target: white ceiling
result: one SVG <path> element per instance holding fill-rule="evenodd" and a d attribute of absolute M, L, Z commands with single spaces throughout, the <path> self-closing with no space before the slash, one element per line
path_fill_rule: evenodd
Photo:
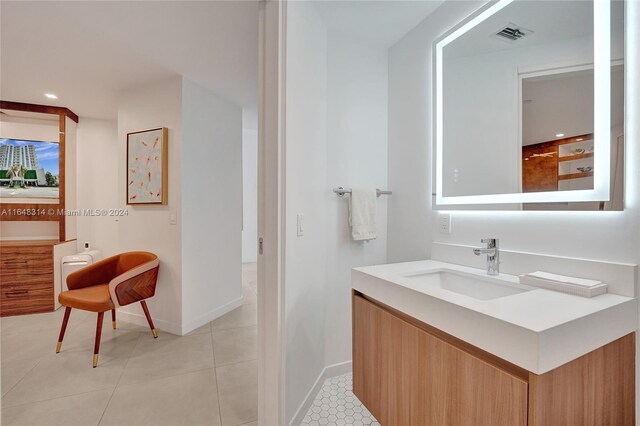
<path fill-rule="evenodd" d="M 183 75 L 219 95 L 243 107 L 255 107 L 257 99 L 258 45 L 258 2 L 239 1 L 145 1 L 135 2 L 101 1 L 72 2 L 58 1 L 2 1 L 0 20 L 0 96 L 5 100 L 66 106 L 81 116 L 112 119 L 116 117 L 117 96 L 119 92 L 179 75 Z M 46 99 L 43 93 L 54 93 L 60 97 L 56 100 Z"/>
<path fill-rule="evenodd" d="M 561 133 L 568 137 L 594 132 L 593 112 L 594 108 L 594 101 L 593 70 L 586 71 L 572 72 L 544 77 L 524 79 L 523 84 L 523 97 L 526 101 L 523 105 L 523 127 L 522 141 L 523 145 L 527 145 L 549 141 L 555 139 L 554 135 Z M 623 127 L 624 120 L 624 67 L 615 65 L 611 70 L 611 128 L 617 130 Z"/>
<path fill-rule="evenodd" d="M 227 1 L 0 1 L 0 97 L 5 100 L 65 106 L 83 117 L 116 119 L 118 94 L 123 91 L 182 75 L 245 108 L 255 108 L 257 103 L 258 57 L 258 1 L 231 0 Z M 317 9 L 329 29 L 389 48 L 440 5 L 443 0 L 411 1 L 397 0 L 375 1 L 331 1 L 315 1 Z M 55 93 L 58 100 L 46 99 L 44 93 Z"/>
<path fill-rule="evenodd" d="M 444 2 L 444 0 L 416 0 L 412 1 L 400 0 L 351 1 L 319 0 L 313 3 L 329 30 L 352 36 L 379 46 L 390 47 L 398 41 Z"/>
<path fill-rule="evenodd" d="M 584 0 L 570 1 L 525 1 L 515 1 L 482 22 L 455 40 L 444 49 L 445 57 L 451 57 L 482 54 L 502 50 L 519 48 L 573 38 L 582 37 L 593 34 L 593 2 Z M 496 37 L 496 32 L 511 24 L 533 31 L 516 42 L 512 42 Z"/>

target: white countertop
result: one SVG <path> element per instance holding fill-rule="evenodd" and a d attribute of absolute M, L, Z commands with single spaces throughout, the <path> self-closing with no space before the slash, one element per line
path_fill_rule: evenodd
<path fill-rule="evenodd" d="M 517 365 L 537 374 L 542 374 L 636 330 L 637 326 L 637 304 L 635 299 L 609 293 L 591 298 L 586 298 L 538 288 L 528 291 L 491 300 L 480 300 L 437 287 L 425 285 L 407 276 L 411 274 L 437 272 L 442 269 L 462 272 L 486 279 L 486 271 L 432 260 L 354 268 L 352 275 L 353 288 L 381 302 Z M 498 278 L 503 284 L 523 287 L 516 276 L 501 274 Z"/>

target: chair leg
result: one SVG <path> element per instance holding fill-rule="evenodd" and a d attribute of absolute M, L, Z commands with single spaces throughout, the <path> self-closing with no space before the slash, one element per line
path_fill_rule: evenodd
<path fill-rule="evenodd" d="M 111 310 L 112 318 L 112 328 L 115 329 L 116 329 L 116 310 L 114 309 Z"/>
<path fill-rule="evenodd" d="M 69 307 L 65 307 L 65 311 L 61 328 L 56 348 L 56 353 L 59 353 L 61 348 L 66 329 L 70 315 L 71 309 L 73 308 Z"/>
<path fill-rule="evenodd" d="M 102 327 L 103 323 L 104 312 L 99 312 L 98 314 L 95 340 L 93 360 L 93 368 L 96 368 L 98 361 L 98 357 L 100 345 Z"/>
<path fill-rule="evenodd" d="M 158 335 L 156 331 L 146 303 L 143 299 L 140 303 L 141 303 L 144 312 L 149 325 L 153 335 L 155 339 L 156 337 L 157 339 Z"/>

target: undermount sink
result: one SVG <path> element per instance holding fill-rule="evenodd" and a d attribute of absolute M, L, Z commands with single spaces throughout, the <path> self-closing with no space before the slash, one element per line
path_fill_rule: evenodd
<path fill-rule="evenodd" d="M 419 283 L 439 288 L 479 300 L 492 300 L 525 292 L 530 290 L 529 288 L 517 286 L 517 284 L 505 282 L 498 278 L 479 276 L 444 270 L 406 275 L 405 277 L 419 282 Z"/>
<path fill-rule="evenodd" d="M 602 346 L 637 330 L 638 305 L 636 299 L 609 293 L 591 298 L 586 298 L 520 284 L 517 276 L 504 273 L 490 277 L 484 270 L 435 260 L 419 261 L 354 268 L 352 272 L 352 287 L 354 292 L 433 327 L 538 375 L 548 372 L 595 350 Z M 629 272 L 635 271 L 635 265 L 630 266 Z"/>

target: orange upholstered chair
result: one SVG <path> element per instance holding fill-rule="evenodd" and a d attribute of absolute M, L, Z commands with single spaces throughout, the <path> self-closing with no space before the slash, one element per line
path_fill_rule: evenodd
<path fill-rule="evenodd" d="M 72 308 L 90 311 L 98 313 L 93 362 L 93 368 L 97 366 L 101 334 L 104 312 L 111 310 L 112 314 L 112 327 L 116 329 L 116 308 L 140 301 L 154 338 L 158 338 L 147 306 L 144 299 L 154 296 L 159 268 L 159 261 L 155 254 L 147 252 L 128 252 L 110 257 L 70 274 L 67 278 L 68 291 L 60 292 L 59 301 L 66 308 L 56 349 L 56 353 L 60 352 L 70 313 Z"/>

